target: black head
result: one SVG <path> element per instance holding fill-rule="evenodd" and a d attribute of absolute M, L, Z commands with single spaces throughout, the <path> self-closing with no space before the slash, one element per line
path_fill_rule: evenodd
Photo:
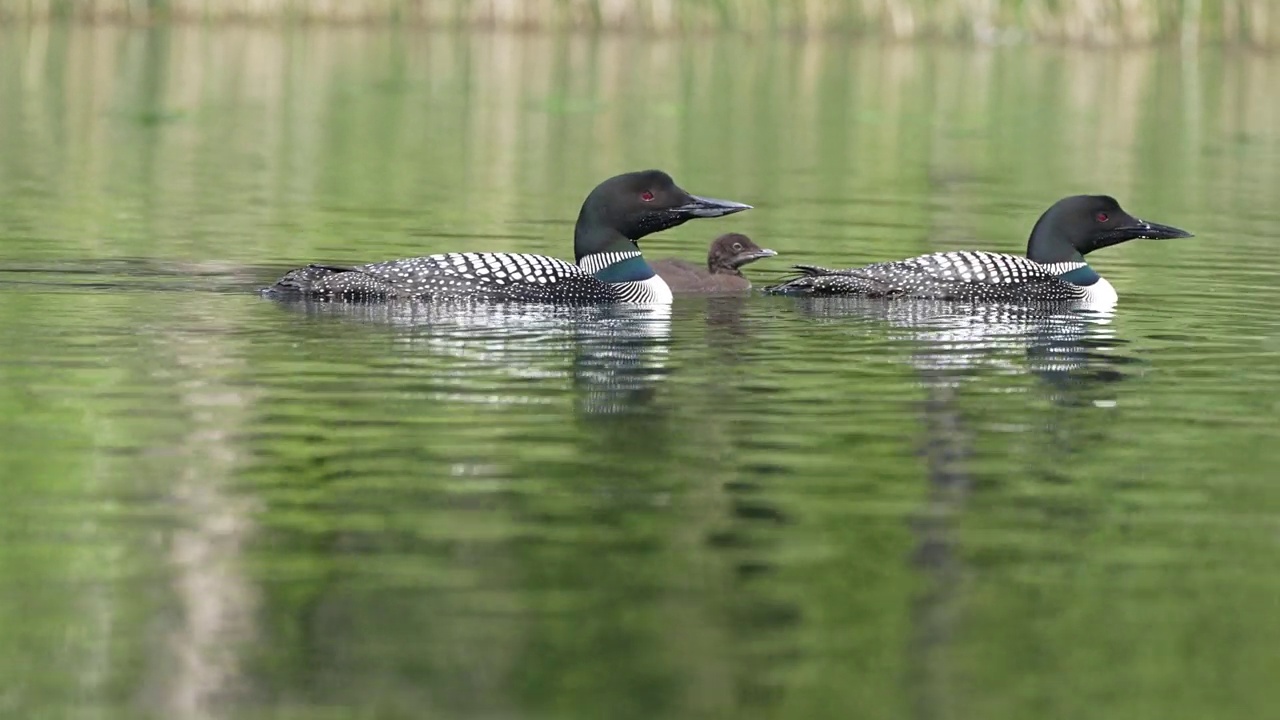
<path fill-rule="evenodd" d="M 1028 241 L 1027 258 L 1042 263 L 1082 261 L 1084 255 L 1096 250 L 1139 238 L 1160 239 L 1192 237 L 1190 233 L 1175 227 L 1144 221 L 1134 217 L 1122 209 L 1116 200 L 1109 196 L 1080 195 L 1064 198 L 1053 205 L 1039 218 Z"/>
<path fill-rule="evenodd" d="M 709 271 L 713 274 L 719 272 L 731 274 L 739 274 L 739 268 L 743 265 L 778 254 L 773 250 L 761 248 L 746 236 L 738 233 L 728 233 L 716 238 L 710 245 L 707 262 Z"/>
<path fill-rule="evenodd" d="M 719 217 L 750 209 L 750 205 L 729 201 L 695 196 L 678 187 L 669 175 L 658 169 L 618 175 L 601 183 L 587 197 L 582 207 L 575 231 L 575 254 L 578 259 L 588 254 L 637 248 L 638 239 L 652 233 L 678 226 L 692 219 Z"/>

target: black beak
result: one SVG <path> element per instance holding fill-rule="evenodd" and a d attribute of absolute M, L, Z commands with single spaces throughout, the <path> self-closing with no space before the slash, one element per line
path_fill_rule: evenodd
<path fill-rule="evenodd" d="M 685 204 L 672 208 L 672 212 L 698 218 L 706 218 L 719 217 L 751 209 L 752 206 L 732 201 L 715 199 L 689 195 L 688 200 Z"/>
<path fill-rule="evenodd" d="M 1143 221 L 1135 218 L 1135 223 L 1116 228 L 1112 231 L 1125 239 L 1172 239 L 1193 237 L 1193 233 L 1171 226 Z"/>
<path fill-rule="evenodd" d="M 755 261 L 766 258 L 776 256 L 776 252 L 770 249 L 761 248 L 755 250 L 745 251 L 734 256 L 731 261 L 731 264 L 735 269 Z"/>

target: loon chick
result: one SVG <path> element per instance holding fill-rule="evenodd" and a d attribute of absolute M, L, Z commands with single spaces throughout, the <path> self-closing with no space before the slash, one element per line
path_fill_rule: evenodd
<path fill-rule="evenodd" d="M 454 252 L 347 267 L 314 264 L 289 271 L 265 293 L 351 300 L 381 300 L 399 298 L 434 300 L 463 298 L 547 302 L 610 303 L 670 303 L 671 290 L 643 259 L 637 241 L 646 235 L 678 226 L 691 219 L 718 217 L 750 209 L 750 205 L 695 196 L 678 187 L 669 175 L 657 169 L 616 175 L 594 188 L 583 203 L 574 231 L 575 265 L 553 257 L 533 254 L 489 252 Z"/>
<path fill-rule="evenodd" d="M 744 292 L 751 288 L 751 282 L 744 277 L 739 268 L 751 262 L 776 255 L 775 251 L 761 248 L 746 236 L 738 233 L 729 233 L 716 238 L 710 245 L 705 268 L 689 262 L 677 259 L 662 259 L 650 263 L 655 272 L 665 281 L 674 293 L 711 293 Z"/>
<path fill-rule="evenodd" d="M 806 265 L 795 266 L 802 274 L 787 281 L 764 289 L 765 293 L 810 296 L 832 296 L 845 295 L 975 301 L 1067 302 L 1080 301 L 1092 305 L 1111 305 L 1118 299 L 1114 287 L 1087 264 L 1083 256 L 1093 251 L 1138 238 L 1157 239 L 1192 237 L 1191 233 L 1169 226 L 1144 221 L 1127 214 L 1112 197 L 1079 195 L 1065 198 L 1052 205 L 1037 221 L 1028 240 L 1026 257 L 983 251 L 938 252 L 903 260 L 839 270 Z"/>

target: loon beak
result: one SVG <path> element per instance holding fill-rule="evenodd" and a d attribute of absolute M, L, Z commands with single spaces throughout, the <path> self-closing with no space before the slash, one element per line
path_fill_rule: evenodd
<path fill-rule="evenodd" d="M 770 249 L 761 248 L 756 250 L 747 251 L 734 256 L 731 263 L 734 268 L 738 268 L 749 263 L 766 258 L 777 256 L 776 252 Z"/>
<path fill-rule="evenodd" d="M 1136 223 L 1115 228 L 1114 232 L 1119 234 L 1126 239 L 1171 239 L 1195 237 L 1190 232 L 1171 226 L 1148 222 L 1135 218 Z"/>
<path fill-rule="evenodd" d="M 689 195 L 686 204 L 672 208 L 672 212 L 699 218 L 710 218 L 728 215 L 746 210 L 753 209 L 752 206 L 734 201 L 715 199 Z"/>

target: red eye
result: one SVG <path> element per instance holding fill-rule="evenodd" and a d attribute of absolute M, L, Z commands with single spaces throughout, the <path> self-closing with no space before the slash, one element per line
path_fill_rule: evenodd
<path fill-rule="evenodd" d="M 647 202 L 652 201 L 655 197 L 653 193 L 649 191 L 645 191 L 641 193 L 640 197 L 643 201 Z"/>
<path fill-rule="evenodd" d="M 1107 213 L 1103 212 L 1099 212 L 1095 217 L 1096 221 L 1100 223 L 1104 223 L 1108 221 L 1109 217 Z"/>

